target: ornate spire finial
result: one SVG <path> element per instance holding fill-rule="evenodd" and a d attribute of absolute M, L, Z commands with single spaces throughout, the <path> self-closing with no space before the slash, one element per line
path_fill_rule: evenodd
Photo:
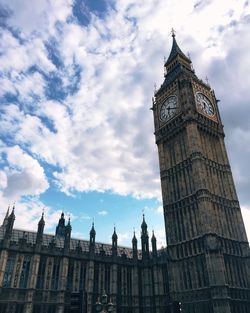
<path fill-rule="evenodd" d="M 171 32 L 171 34 L 174 39 L 176 32 L 172 27 Z"/>
<path fill-rule="evenodd" d="M 10 216 L 14 216 L 15 212 L 14 214 L 15 210 L 15 201 L 13 204 L 12 211 Z"/>
<path fill-rule="evenodd" d="M 9 204 L 8 206 L 5 218 L 8 218 L 9 214 L 10 206 Z"/>

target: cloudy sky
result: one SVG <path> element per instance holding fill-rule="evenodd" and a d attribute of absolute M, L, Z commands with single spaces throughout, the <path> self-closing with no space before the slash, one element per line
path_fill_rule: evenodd
<path fill-rule="evenodd" d="M 0 204 L 0 220 L 4 216 L 7 206 L 16 202 L 16 227 L 35 230 L 44 207 L 46 222 L 46 232 L 53 233 L 61 211 L 71 216 L 74 237 L 88 238 L 89 229 L 94 218 L 98 241 L 110 242 L 114 223 L 117 229 L 120 245 L 130 245 L 133 229 L 139 234 L 142 212 L 145 213 L 150 231 L 154 229 L 160 246 L 165 245 L 157 153 L 154 141 L 152 113 L 149 109 L 155 85 L 159 87 L 163 80 L 163 60 L 170 52 L 172 41 L 170 31 L 172 27 L 176 30 L 177 41 L 184 52 L 189 53 L 198 76 L 203 79 L 207 77 L 218 98 L 226 135 L 226 142 L 236 185 L 249 235 L 250 231 L 250 65 L 249 50 L 250 5 L 247 1 L 151 0 L 0 0 Z"/>

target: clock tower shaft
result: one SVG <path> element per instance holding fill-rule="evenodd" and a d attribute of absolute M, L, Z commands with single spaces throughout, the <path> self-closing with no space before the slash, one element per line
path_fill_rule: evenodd
<path fill-rule="evenodd" d="M 169 276 L 172 301 L 182 301 L 184 312 L 198 312 L 235 313 L 248 312 L 250 308 L 250 296 L 249 247 L 224 141 L 224 133 L 214 92 L 209 85 L 198 79 L 192 67 L 190 59 L 186 57 L 179 47 L 173 33 L 173 43 L 169 58 L 165 64 L 165 79 L 159 90 L 155 94 L 153 105 L 156 143 L 158 147 L 166 236 L 169 256 L 171 263 Z M 176 103 L 173 109 L 170 99 L 174 98 Z"/>

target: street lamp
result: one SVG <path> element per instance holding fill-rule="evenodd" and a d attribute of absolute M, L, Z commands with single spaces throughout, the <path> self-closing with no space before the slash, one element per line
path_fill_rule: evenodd
<path fill-rule="evenodd" d="M 173 304 L 173 312 L 176 313 L 182 312 L 182 306 L 181 302 L 177 301 L 174 301 Z"/>
<path fill-rule="evenodd" d="M 103 291 L 103 294 L 101 296 L 101 300 L 98 299 L 95 305 L 94 306 L 96 312 L 106 313 L 108 312 L 112 312 L 114 307 L 113 303 L 111 302 L 108 303 L 108 297 L 105 291 Z"/>

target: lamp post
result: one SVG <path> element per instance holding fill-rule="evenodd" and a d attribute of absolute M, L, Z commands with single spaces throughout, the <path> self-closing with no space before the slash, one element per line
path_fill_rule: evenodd
<path fill-rule="evenodd" d="M 112 312 L 114 307 L 113 303 L 111 302 L 112 301 L 108 302 L 108 297 L 105 291 L 103 291 L 103 294 L 101 296 L 101 300 L 98 299 L 94 306 L 95 311 L 98 312 L 105 313 Z"/>

